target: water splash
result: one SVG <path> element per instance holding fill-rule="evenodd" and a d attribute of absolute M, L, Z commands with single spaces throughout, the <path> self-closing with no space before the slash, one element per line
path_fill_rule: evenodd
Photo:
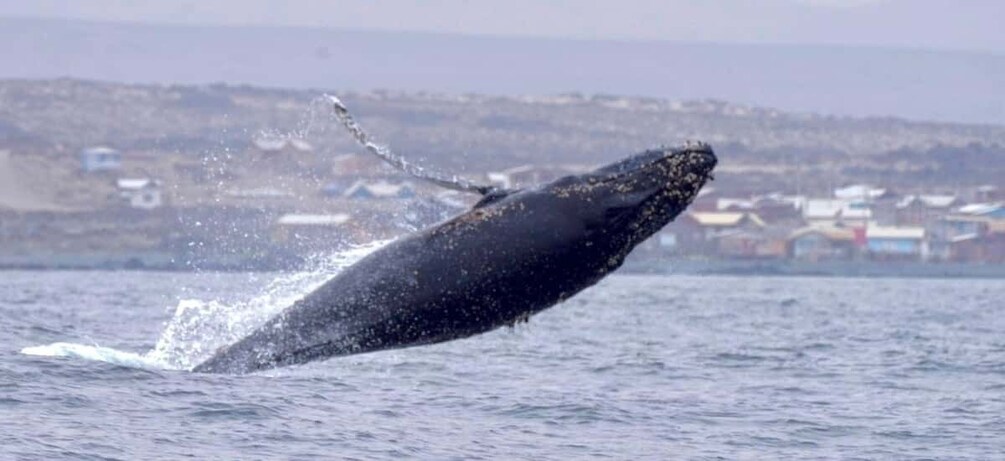
<path fill-rule="evenodd" d="M 47 345 L 27 347 L 22 349 L 21 353 L 27 355 L 51 357 L 66 357 L 113 363 L 134 368 L 157 369 L 169 368 L 162 364 L 144 355 L 100 346 L 61 342 L 57 342 Z"/>
<path fill-rule="evenodd" d="M 189 370 L 210 357 L 220 348 L 236 342 L 306 294 L 312 291 L 347 267 L 390 241 L 385 239 L 309 261 L 308 270 L 281 276 L 271 282 L 258 294 L 244 301 L 232 302 L 191 299 L 181 300 L 153 349 L 144 354 L 140 354 L 94 345 L 60 343 L 24 348 L 21 353 L 32 355 L 69 357 L 103 361 L 133 367 L 179 370 Z M 409 175 L 428 181 L 448 189 L 485 194 L 494 190 L 492 186 L 479 185 L 457 176 L 446 177 L 424 169 L 395 154 L 386 146 L 373 142 L 372 137 L 360 127 L 341 100 L 332 95 L 324 95 L 311 103 L 310 116 L 296 137 L 305 138 L 313 127 L 320 107 L 343 126 L 367 151 Z M 213 155 L 212 162 L 218 164 L 216 171 L 222 175 L 227 162 L 233 158 L 226 149 L 221 156 Z M 404 226 L 410 231 L 416 230 L 414 225 L 405 220 Z M 195 221 L 192 226 L 201 227 L 203 222 Z M 286 137 L 271 132 L 271 137 Z"/>
<path fill-rule="evenodd" d="M 207 359 L 219 348 L 233 343 L 247 335 L 260 325 L 355 262 L 390 242 L 390 240 L 376 241 L 312 260 L 303 271 L 281 275 L 268 284 L 261 292 L 243 301 L 224 303 L 219 301 L 190 299 L 180 301 L 153 349 L 143 355 L 94 345 L 61 342 L 24 348 L 21 353 L 28 355 L 77 358 L 107 362 L 129 367 L 153 369 L 188 370 Z"/>

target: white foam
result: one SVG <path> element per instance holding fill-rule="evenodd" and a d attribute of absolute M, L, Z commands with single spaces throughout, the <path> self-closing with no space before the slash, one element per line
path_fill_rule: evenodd
<path fill-rule="evenodd" d="M 58 342 L 47 345 L 26 347 L 20 351 L 24 354 L 36 356 L 55 357 L 67 357 L 106 362 L 133 368 L 164 369 L 169 368 L 164 364 L 144 355 L 98 346 L 62 342 Z"/>
<path fill-rule="evenodd" d="M 188 370 L 207 359 L 218 349 L 242 338 L 266 321 L 355 262 L 391 241 L 382 240 L 351 248 L 313 261 L 305 271 L 281 275 L 268 284 L 261 292 L 243 301 L 226 304 L 213 300 L 208 301 L 193 299 L 181 300 L 175 308 L 173 316 L 167 323 L 154 348 L 143 355 L 99 346 L 59 342 L 47 345 L 27 347 L 20 352 L 28 355 L 76 358 L 107 362 L 130 367 L 154 369 Z"/>

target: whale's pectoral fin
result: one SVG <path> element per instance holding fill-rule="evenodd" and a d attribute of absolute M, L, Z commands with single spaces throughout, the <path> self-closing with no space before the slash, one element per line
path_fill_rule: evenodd
<path fill-rule="evenodd" d="M 487 195 L 499 189 L 493 186 L 477 184 L 456 176 L 447 178 L 425 170 L 416 165 L 409 163 L 403 158 L 395 154 L 386 146 L 377 144 L 372 141 L 370 135 L 364 131 L 354 119 L 340 99 L 333 95 L 324 95 L 332 108 L 334 117 L 347 129 L 354 139 L 358 143 L 369 152 L 407 174 L 451 190 Z"/>
<path fill-rule="evenodd" d="M 483 193 L 483 198 L 474 205 L 471 209 L 477 209 L 492 204 L 518 191 L 519 190 L 492 189 Z"/>

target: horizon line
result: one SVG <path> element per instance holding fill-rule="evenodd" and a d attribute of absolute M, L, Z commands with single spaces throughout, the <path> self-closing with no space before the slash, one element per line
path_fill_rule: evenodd
<path fill-rule="evenodd" d="M 158 21 L 142 20 L 79 18 L 59 16 L 40 16 L 0 15 L 0 21 L 16 21 L 20 20 L 46 22 L 81 23 L 122 26 L 233 30 L 238 29 L 261 29 L 292 30 L 399 35 L 416 35 L 437 37 L 484 40 L 537 41 L 588 43 L 634 44 L 649 45 L 653 44 L 730 47 L 776 48 L 822 48 L 941 54 L 954 54 L 977 55 L 1005 59 L 1005 51 L 975 48 L 928 47 L 881 44 L 854 44 L 827 42 L 744 41 L 692 40 L 659 39 L 631 37 L 587 37 L 534 34 L 516 34 L 478 33 L 455 31 L 441 31 L 414 29 L 397 30 L 389 28 L 365 28 L 295 24 L 233 23 L 204 22 L 186 23 L 167 20 Z"/>

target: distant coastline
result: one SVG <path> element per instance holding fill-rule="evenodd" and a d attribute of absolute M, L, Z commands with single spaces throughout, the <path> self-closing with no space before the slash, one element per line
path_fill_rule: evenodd
<path fill-rule="evenodd" d="M 1005 264 L 973 264 L 942 262 L 936 263 L 914 262 L 836 261 L 813 262 L 789 260 L 740 260 L 718 259 L 699 260 L 689 259 L 669 259 L 667 260 L 639 262 L 628 264 L 621 270 L 625 273 L 638 273 L 680 275 L 793 276 L 850 277 L 935 278 L 1005 278 Z"/>
<path fill-rule="evenodd" d="M 1005 264 L 971 264 L 946 262 L 932 263 L 921 262 L 827 261 L 817 262 L 781 260 L 705 259 L 677 258 L 631 258 L 618 272 L 623 274 L 767 276 L 838 277 L 949 278 L 1005 278 Z M 269 272 L 302 270 L 305 263 L 301 260 L 271 256 L 251 259 L 225 255 L 203 258 L 194 261 L 162 251 L 125 251 L 127 252 L 47 253 L 12 255 L 0 255 L 0 270 L 52 270 L 85 271 L 122 270 L 180 272 L 217 271 L 222 272 Z"/>
<path fill-rule="evenodd" d="M 956 277 L 1002 277 L 1005 253 L 1005 185 L 1005 126 L 945 124 L 885 118 L 860 119 L 789 113 L 713 100 L 681 101 L 607 95 L 560 94 L 551 96 L 504 97 L 375 91 L 338 93 L 368 125 L 422 166 L 514 190 L 589 170 L 650 140 L 673 141 L 685 136 L 711 141 L 723 162 L 712 183 L 677 221 L 640 246 L 623 272 Z M 393 238 L 454 216 L 470 207 L 476 197 L 452 193 L 402 175 L 360 150 L 337 129 L 301 130 L 318 91 L 268 89 L 220 84 L 195 86 L 129 85 L 72 80 L 0 81 L 0 267 L 32 269 L 123 269 L 187 271 L 294 271 L 343 246 Z"/>

